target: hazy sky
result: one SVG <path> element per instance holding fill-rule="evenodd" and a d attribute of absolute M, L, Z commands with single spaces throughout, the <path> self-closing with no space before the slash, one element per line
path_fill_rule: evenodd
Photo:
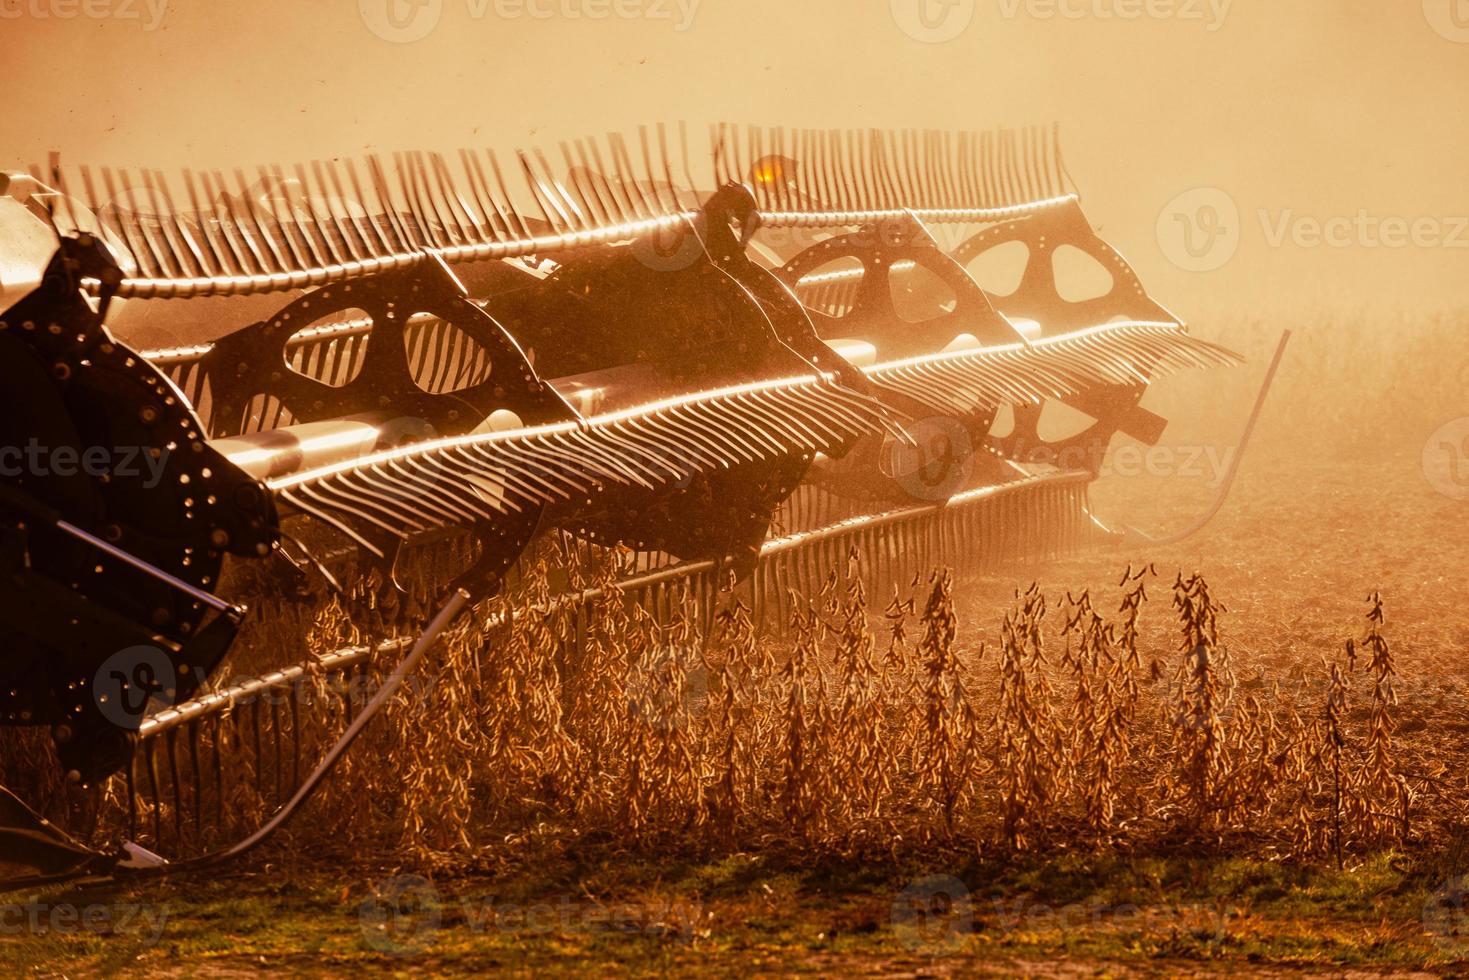
<path fill-rule="evenodd" d="M 249 0 L 0 0 L 0 55 L 10 92 L 0 116 L 0 167 L 34 163 L 54 148 L 70 163 L 181 167 L 250 165 L 408 148 L 509 147 L 667 120 L 726 120 L 788 126 L 969 127 L 1060 121 L 1069 164 L 1093 221 L 1137 265 L 1150 289 L 1188 319 L 1201 322 L 1222 311 L 1469 306 L 1469 0 L 618 0 Z"/>

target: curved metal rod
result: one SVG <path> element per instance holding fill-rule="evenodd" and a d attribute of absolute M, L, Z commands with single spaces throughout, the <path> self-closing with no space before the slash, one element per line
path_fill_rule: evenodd
<path fill-rule="evenodd" d="M 1191 536 L 1208 524 L 1222 508 L 1233 486 L 1243 457 L 1262 411 L 1267 395 L 1273 384 L 1291 334 L 1290 330 L 1284 330 L 1268 369 L 1239 443 L 1238 448 L 1212 505 L 1190 525 L 1174 534 L 1162 537 L 1153 537 L 1130 525 L 1124 525 L 1121 544 L 1125 546 L 1142 543 L 1153 546 L 1175 544 Z"/>

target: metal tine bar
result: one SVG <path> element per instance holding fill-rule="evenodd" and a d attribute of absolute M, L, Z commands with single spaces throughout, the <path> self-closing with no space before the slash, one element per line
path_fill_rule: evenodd
<path fill-rule="evenodd" d="M 231 241 L 221 231 L 211 202 L 207 207 L 201 201 L 192 170 L 184 169 L 183 180 L 192 210 L 198 215 L 202 238 L 207 244 L 217 266 L 227 275 L 243 275 L 245 271 L 243 262 Z"/>
<path fill-rule="evenodd" d="M 820 130 L 806 129 L 803 133 L 802 163 L 803 181 L 807 188 L 807 193 L 816 199 L 812 202 L 817 206 L 824 208 L 832 208 L 837 198 L 827 179 L 827 175 L 824 169 L 824 152 L 823 135 Z"/>
<path fill-rule="evenodd" d="M 509 225 L 494 202 L 477 161 L 468 149 L 462 148 L 458 150 L 461 167 L 466 175 L 466 181 L 474 201 L 483 217 L 482 232 L 486 242 L 499 242 L 509 237 Z M 500 218 L 500 224 L 496 224 L 495 218 Z"/>
<path fill-rule="evenodd" d="M 530 238 L 534 236 L 515 203 L 506 181 L 497 156 L 492 149 L 485 150 L 499 193 L 499 200 L 505 201 L 505 212 L 513 237 Z"/>
<path fill-rule="evenodd" d="M 440 219 L 432 202 L 427 200 L 427 188 L 423 185 L 420 162 L 416 153 L 394 153 L 394 164 L 398 174 L 399 186 L 419 233 L 425 240 L 424 244 L 436 248 L 444 248 L 455 244 L 449 235 L 449 230 Z"/>
<path fill-rule="evenodd" d="M 491 187 L 488 177 L 476 154 L 470 153 L 467 157 L 474 167 L 474 174 L 485 189 L 485 197 L 495 208 L 495 212 L 505 229 L 505 238 L 528 237 L 526 226 L 516 209 L 516 204 L 505 187 L 505 178 L 499 170 L 499 161 L 492 150 L 485 150 L 485 159 L 489 159 L 489 169 L 495 176 L 495 184 L 499 189 L 499 196 L 495 195 L 495 187 Z"/>
<path fill-rule="evenodd" d="M 387 202 L 383 201 L 375 186 L 371 184 L 366 186 L 373 191 L 372 199 L 364 191 L 364 186 L 359 177 L 355 163 L 350 159 L 345 161 L 345 167 L 353 192 L 364 212 L 363 224 L 357 224 L 354 218 L 354 225 L 362 237 L 368 254 L 378 255 L 391 253 L 393 247 L 374 213 L 382 210 L 386 222 Z M 362 226 L 365 225 L 370 238 L 362 233 Z"/>
<path fill-rule="evenodd" d="M 159 229 L 171 260 L 182 276 L 187 277 L 196 272 L 201 275 L 208 276 L 214 274 L 205 268 L 204 260 L 193 243 L 187 240 L 187 233 L 179 222 L 179 218 L 165 187 L 161 186 L 163 178 L 161 172 L 144 170 L 140 172 L 154 213 L 159 223 Z"/>
<path fill-rule="evenodd" d="M 103 184 L 105 188 L 121 233 L 140 268 L 144 269 L 147 275 L 154 276 L 163 274 L 162 267 L 158 263 L 150 243 L 143 237 L 141 228 L 137 223 L 136 214 L 130 208 L 127 214 L 133 217 L 125 216 L 118 202 L 120 192 L 114 180 L 112 167 L 104 167 L 101 171 Z"/>
<path fill-rule="evenodd" d="M 963 206 L 964 202 L 957 188 L 954 151 L 955 145 L 954 133 L 944 131 L 933 134 L 935 154 L 941 162 L 938 178 L 938 182 L 943 208 L 956 209 Z"/>
<path fill-rule="evenodd" d="M 595 165 L 595 171 L 603 182 L 607 193 L 612 199 L 622 221 L 626 222 L 636 220 L 640 216 L 629 191 L 621 177 L 614 179 L 610 176 L 613 171 L 608 169 L 602 155 L 601 148 L 597 140 L 590 138 L 587 142 L 588 150 Z"/>
<path fill-rule="evenodd" d="M 147 171 L 140 169 L 136 178 L 129 177 L 127 183 L 129 200 L 136 203 L 140 187 L 148 192 L 148 204 L 152 209 L 151 213 L 143 213 L 134 206 L 134 213 L 142 236 L 149 244 L 157 261 L 165 276 L 184 274 L 180 257 L 174 254 L 173 246 L 168 240 L 164 224 L 164 219 Z"/>
<path fill-rule="evenodd" d="M 928 135 L 925 131 L 913 130 L 910 143 L 912 155 L 909 165 L 911 177 L 914 183 L 914 194 L 909 198 L 922 201 L 922 207 L 931 208 L 942 206 L 933 191 L 933 173 L 935 162 L 931 154 L 926 153 Z"/>
<path fill-rule="evenodd" d="M 870 131 L 869 145 L 871 152 L 874 171 L 881 198 L 881 207 L 887 209 L 899 208 L 902 203 L 902 196 L 895 183 L 887 143 L 882 132 L 874 129 Z"/>
<path fill-rule="evenodd" d="M 374 190 L 383 208 L 385 217 L 389 227 L 399 240 L 401 248 L 415 251 L 421 249 L 424 243 L 421 237 L 423 229 L 416 229 L 420 235 L 410 235 L 398 209 L 398 203 L 394 197 L 380 158 L 374 154 L 367 157 L 366 164 Z"/>
<path fill-rule="evenodd" d="M 901 207 L 920 208 L 928 206 L 928 202 L 923 190 L 921 177 L 917 162 L 917 152 L 916 143 L 919 136 L 915 130 L 909 128 L 897 133 L 890 134 L 894 142 L 894 164 L 899 176 L 899 184 L 902 197 Z"/>
<path fill-rule="evenodd" d="M 769 184 L 762 184 L 756 177 L 755 171 L 758 163 L 765 155 L 763 131 L 755 126 L 748 126 L 747 131 L 746 157 L 739 178 L 757 189 L 761 203 L 766 207 L 775 210 L 770 206 L 776 202 Z"/>
<path fill-rule="evenodd" d="M 785 211 L 796 210 L 789 194 L 789 176 L 786 172 L 785 163 L 789 155 L 786 151 L 785 142 L 785 131 L 783 127 L 776 127 L 771 135 L 771 154 L 774 158 L 773 163 L 776 168 L 770 175 L 770 182 L 776 198 L 777 210 Z"/>
<path fill-rule="evenodd" d="M 437 488 L 395 465 L 396 461 L 390 461 L 383 464 L 361 467 L 339 476 L 338 487 L 361 492 L 384 504 L 395 504 L 395 516 L 410 515 L 415 530 L 424 530 L 440 524 L 452 524 L 465 518 L 465 514 L 447 503 L 447 495 L 436 493 Z M 396 479 L 391 481 L 383 470 L 394 472 Z"/>
<path fill-rule="evenodd" d="M 554 199 L 554 194 L 539 181 L 533 169 L 527 154 L 522 151 L 517 151 L 517 158 L 521 165 L 522 174 L 542 215 L 555 233 L 564 234 L 571 230 L 570 217 L 561 210 L 558 203 Z"/>
<path fill-rule="evenodd" d="M 214 206 L 217 211 L 222 209 L 228 219 L 220 222 L 219 230 L 239 260 L 244 274 L 269 274 L 268 263 L 248 233 L 242 220 L 237 212 L 235 199 L 229 192 L 223 176 L 218 170 L 211 175 L 207 172 L 201 173 L 200 178 L 205 194 L 215 202 Z"/>
<path fill-rule="evenodd" d="M 1028 199 L 1036 199 L 1042 196 L 1043 181 L 1040 168 L 1041 160 L 1039 137 L 1039 127 L 1031 126 L 1026 129 L 1025 163 L 1028 180 Z"/>
<path fill-rule="evenodd" d="M 257 167 L 263 197 L 274 225 L 272 230 L 290 254 L 290 259 L 283 259 L 282 271 L 309 267 L 310 259 L 306 257 L 291 232 L 295 220 L 289 212 L 290 206 L 289 200 L 272 192 L 272 174 L 264 167 Z M 280 210 L 281 205 L 287 209 L 287 214 L 283 216 Z"/>
<path fill-rule="evenodd" d="M 296 164 L 292 169 L 303 190 L 304 204 L 310 216 L 310 227 L 318 240 L 318 250 L 334 263 L 340 264 L 351 261 L 352 257 L 331 205 L 331 192 L 317 171 L 317 180 L 313 182 L 312 173 L 304 165 Z M 344 239 L 339 244 L 338 237 Z"/>
<path fill-rule="evenodd" d="M 255 205 L 251 198 L 243 169 L 236 168 L 232 171 L 238 191 L 234 198 L 239 204 L 239 212 L 233 212 L 238 220 L 243 217 L 243 232 L 248 239 L 258 240 L 256 245 L 257 253 L 266 263 L 266 272 L 273 274 L 282 273 L 288 270 L 289 264 L 281 253 L 278 244 L 260 222 Z"/>
<path fill-rule="evenodd" d="M 649 195 L 656 202 L 658 214 L 665 213 L 676 209 L 677 202 L 671 207 L 663 198 L 663 191 L 654 175 L 654 167 L 650 147 L 648 130 L 645 125 L 639 127 L 638 132 Z"/>
<path fill-rule="evenodd" d="M 150 200 L 154 195 L 154 183 L 157 188 L 157 195 L 162 198 L 163 207 L 169 219 L 164 224 L 164 234 L 168 237 L 168 223 L 172 224 L 176 241 L 171 242 L 176 256 L 187 256 L 201 276 L 208 277 L 218 276 L 220 267 L 211 262 L 212 249 L 207 245 L 201 248 L 183 215 L 176 206 L 163 173 L 155 170 L 149 186 Z M 196 208 L 194 214 L 202 229 L 206 219 L 200 216 Z"/>
<path fill-rule="evenodd" d="M 1006 172 L 1010 181 L 1010 195 L 1008 200 L 1018 200 L 1026 193 L 1022 180 L 1022 171 L 1017 154 L 1017 137 L 1015 131 L 1007 130 L 1004 134 L 1005 158 Z"/>
<path fill-rule="evenodd" d="M 600 224 L 611 224 L 621 222 L 608 209 L 595 184 L 595 175 L 589 166 L 581 146 L 581 141 L 576 141 L 580 154 L 580 164 L 573 158 L 570 144 L 562 140 L 559 145 L 567 170 L 568 178 L 573 190 L 580 200 L 582 209 L 590 214 L 594 222 Z"/>
<path fill-rule="evenodd" d="M 992 170 L 995 198 L 996 203 L 1009 199 L 1012 195 L 1005 168 L 1005 149 L 1006 135 L 1003 131 L 992 134 L 991 149 L 989 164 Z"/>
<path fill-rule="evenodd" d="M 443 227 L 436 214 L 424 203 L 418 163 L 412 154 L 394 153 L 394 165 L 398 172 L 399 187 L 423 244 L 441 249 L 453 243 L 447 238 L 448 229 Z"/>
<path fill-rule="evenodd" d="M 881 209 L 892 206 L 892 193 L 887 186 L 887 167 L 880 135 L 875 129 L 868 129 L 865 139 L 865 161 L 868 171 L 873 177 L 873 191 L 876 196 L 872 206 Z"/>
<path fill-rule="evenodd" d="M 892 175 L 893 195 L 893 208 L 900 209 L 908 206 L 909 201 L 914 200 L 916 191 L 903 167 L 903 157 L 899 145 L 902 138 L 898 132 L 880 132 L 884 147 L 883 159 Z"/>
<path fill-rule="evenodd" d="M 435 155 L 415 152 L 414 159 L 417 178 L 422 186 L 422 192 L 445 231 L 449 233 L 455 244 L 469 244 L 478 242 L 478 236 L 472 233 L 456 209 L 452 185 L 435 164 Z"/>
<path fill-rule="evenodd" d="M 833 193 L 837 208 L 844 211 L 852 210 L 854 205 L 852 187 L 849 183 L 847 170 L 841 165 L 842 155 L 842 131 L 838 129 L 826 130 L 822 155 L 822 166 Z"/>
<path fill-rule="evenodd" d="M 439 153 L 432 153 L 427 157 L 441 196 L 446 202 L 464 241 L 469 242 L 486 243 L 495 240 L 485 229 L 470 202 L 456 185 L 447 160 Z"/>
<path fill-rule="evenodd" d="M 672 159 L 669 148 L 667 131 L 665 125 L 661 123 L 657 125 L 657 137 L 659 154 L 662 160 L 664 177 L 669 189 L 670 198 L 669 207 L 674 214 L 683 210 L 683 206 L 678 197 L 678 186 L 675 180 L 672 169 Z"/>
<path fill-rule="evenodd" d="M 648 204 L 635 178 L 635 172 L 623 138 L 620 134 L 608 134 L 609 146 L 609 153 L 617 172 L 617 178 L 622 184 L 636 218 L 653 218 L 657 214 Z"/>
<path fill-rule="evenodd" d="M 965 199 L 983 204 L 985 200 L 977 165 L 979 140 L 977 132 L 967 131 L 961 134 L 958 151 L 960 183 L 961 193 Z"/>
<path fill-rule="evenodd" d="M 356 228 L 351 211 L 351 203 L 344 194 L 334 166 L 324 166 L 321 160 L 313 160 L 311 166 L 317 185 L 321 188 L 329 216 L 342 242 L 339 252 L 347 260 L 362 261 L 367 253 L 359 245 L 367 246 L 360 236 L 360 230 Z M 338 209 L 346 213 L 339 214 Z M 331 202 L 336 201 L 336 208 Z"/>
<path fill-rule="evenodd" d="M 987 201 L 990 205 L 997 204 L 1003 197 L 1000 187 L 997 146 L 998 139 L 996 134 L 988 132 L 982 134 L 982 155 L 980 171 L 986 189 Z"/>
<path fill-rule="evenodd" d="M 698 184 L 694 175 L 690 155 L 690 143 L 687 124 L 683 119 L 678 122 L 678 135 L 681 160 L 686 187 L 689 195 L 691 205 L 696 208 L 701 205 L 698 195 Z"/>
<path fill-rule="evenodd" d="M 953 207 L 954 203 L 949 192 L 950 158 L 951 143 L 946 143 L 947 134 L 932 130 L 927 132 L 925 143 L 925 156 L 930 187 L 937 208 L 946 209 Z"/>
<path fill-rule="evenodd" d="M 99 236 L 104 232 L 104 222 L 99 209 L 98 198 L 92 176 L 90 166 L 83 165 L 78 169 L 85 189 L 86 202 L 96 224 L 96 231 Z"/>
<path fill-rule="evenodd" d="M 589 221 L 586 214 L 566 188 L 557 178 L 544 153 L 536 148 L 533 152 L 535 162 L 539 163 L 543 174 L 542 184 L 573 232 L 594 229 L 594 223 Z"/>
<path fill-rule="evenodd" d="M 709 129 L 710 148 L 713 167 L 713 176 L 715 189 L 722 187 L 726 182 L 726 174 L 725 159 L 726 145 L 725 134 L 726 126 L 722 123 L 711 123 Z"/>
<path fill-rule="evenodd" d="M 1053 123 L 1052 132 L 1052 146 L 1053 164 L 1055 171 L 1056 187 L 1059 192 L 1064 192 L 1067 185 L 1067 177 L 1060 137 L 1060 121 Z"/>
<path fill-rule="evenodd" d="M 288 183 L 289 179 L 279 165 L 274 165 L 271 171 L 278 185 L 282 190 L 282 204 L 287 210 L 287 216 L 283 226 L 283 232 L 289 237 L 293 231 L 303 242 L 305 251 L 310 253 L 310 258 L 306 261 L 318 267 L 328 264 L 327 253 L 323 247 L 319 247 L 311 232 L 316 231 L 325 241 L 330 238 L 320 230 L 312 203 L 309 185 L 302 181 L 301 193 L 304 200 L 302 206 L 308 211 L 309 219 L 304 217 L 292 206 Z"/>

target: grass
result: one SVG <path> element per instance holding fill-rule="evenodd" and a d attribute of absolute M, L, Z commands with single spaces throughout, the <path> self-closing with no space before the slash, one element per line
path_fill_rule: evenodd
<path fill-rule="evenodd" d="M 875 867 L 810 862 L 791 855 L 733 855 L 706 862 L 671 856 L 637 859 L 616 848 L 557 850 L 555 861 L 531 860 L 518 871 L 415 880 L 398 917 L 387 913 L 393 870 L 360 868 L 344 874 L 316 863 L 293 867 L 288 876 L 268 865 L 119 892 L 46 895 L 49 904 L 141 903 L 166 922 L 156 943 L 139 933 L 103 937 L 68 928 L 0 945 L 0 963 L 11 976 L 146 970 L 163 975 L 227 976 L 267 969 L 450 975 L 504 968 L 519 975 L 569 975 L 592 971 L 634 975 L 696 971 L 715 975 L 968 972 L 982 966 L 998 974 L 1073 975 L 1077 969 L 1128 976 L 1259 970 L 1464 970 L 1469 941 L 1423 928 L 1423 908 L 1436 900 L 1428 878 L 1401 855 L 1380 854 L 1341 871 L 1222 856 L 1057 854 L 1011 861 Z M 969 894 L 947 909 L 913 903 L 935 877 L 967 883 Z"/>

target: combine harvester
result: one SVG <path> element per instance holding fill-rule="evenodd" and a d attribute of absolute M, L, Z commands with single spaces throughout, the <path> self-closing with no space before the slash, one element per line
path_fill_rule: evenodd
<path fill-rule="evenodd" d="M 614 567 L 625 598 L 662 618 L 691 594 L 706 617 L 737 595 L 771 625 L 784 621 L 791 588 L 811 595 L 858 550 L 872 586 L 888 588 L 944 563 L 967 571 L 1070 553 L 1110 535 L 1089 513 L 1086 494 L 1116 433 L 1155 444 L 1166 422 L 1139 405 L 1150 383 L 1178 369 L 1236 364 L 1233 354 L 1189 335 L 1085 221 L 1050 131 L 977 134 L 783 131 L 716 127 L 702 172 L 694 173 L 684 131 L 563 144 L 557 154 L 407 156 L 241 174 L 16 173 L 0 186 L 0 403 L 0 534 L 9 586 L 0 596 L 8 652 L 0 672 L 0 722 L 49 730 L 60 766 L 46 799 L 0 799 L 0 865 L 32 882 L 139 867 L 184 868 L 251 848 L 294 812 L 446 628 L 479 601 L 510 587 L 528 560 Z M 356 676 L 374 662 L 387 679 L 320 760 L 301 760 L 302 705 L 279 696 L 306 675 Z M 377 643 L 312 658 L 269 641 L 334 595 Z M 166 865 L 136 841 L 176 856 L 203 851 L 238 779 L 253 780 L 277 815 L 236 845 Z M 1010 259 L 1014 290 L 990 295 L 970 273 L 997 255 Z M 1075 262 L 1090 267 L 1095 287 L 1078 296 L 1061 272 Z M 262 673 L 220 689 L 225 655 Z M 577 585 L 554 599 L 573 613 L 596 590 Z M 101 828 L 121 828 L 126 848 L 93 849 Z M 553 567 L 555 581 L 586 582 L 575 570 Z M 225 748 L 252 745 L 248 767 Z"/>

